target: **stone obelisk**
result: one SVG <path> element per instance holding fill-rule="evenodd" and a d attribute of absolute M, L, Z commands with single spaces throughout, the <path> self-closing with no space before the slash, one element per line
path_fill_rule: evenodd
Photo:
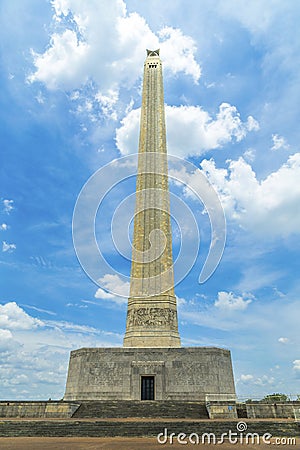
<path fill-rule="evenodd" d="M 140 131 L 138 165 L 133 240 L 130 292 L 128 303 L 127 321 L 124 342 L 124 347 L 180 347 L 180 340 L 178 329 L 176 299 L 174 292 L 174 282 L 172 248 L 172 238 L 170 214 L 166 136 L 162 66 L 159 50 L 153 51 L 147 50 L 147 57 L 144 64 L 144 71 Z"/>
<path fill-rule="evenodd" d="M 164 104 L 162 73 L 162 65 L 158 51 L 147 50 L 144 73 L 137 178 L 130 290 L 126 329 L 123 347 L 89 348 L 80 348 L 71 352 L 64 400 L 70 401 L 101 400 L 130 400 L 189 401 L 212 402 L 213 398 L 217 399 L 217 408 L 222 417 L 237 417 L 234 400 L 235 390 L 230 351 L 223 348 L 209 347 L 181 347 L 178 331 L 176 300 L 174 292 L 174 283 L 170 209 Z M 225 403 L 220 405 L 222 398 Z"/>

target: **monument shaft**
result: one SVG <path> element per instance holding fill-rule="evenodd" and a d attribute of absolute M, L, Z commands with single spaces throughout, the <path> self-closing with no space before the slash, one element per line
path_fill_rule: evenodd
<path fill-rule="evenodd" d="M 130 289 L 124 347 L 180 347 L 180 340 L 178 329 L 176 298 L 174 292 L 174 282 L 172 248 L 172 234 L 171 229 L 166 136 L 163 87 L 162 66 L 158 51 L 148 51 L 144 66 L 143 90 L 142 99 L 136 196 Z"/>
<path fill-rule="evenodd" d="M 158 50 L 153 52 L 148 50 L 144 68 L 144 73 L 135 211 L 130 291 L 124 346 L 119 348 L 83 348 L 71 351 L 66 389 L 64 400 L 73 401 L 94 400 L 109 401 L 132 400 L 136 401 L 153 400 L 170 402 L 167 409 L 174 409 L 174 401 L 187 402 L 209 402 L 211 412 L 214 406 L 212 402 L 216 401 L 215 412 L 224 418 L 237 418 L 235 403 L 235 390 L 230 351 L 222 348 L 208 347 L 181 347 L 178 331 L 176 299 L 174 292 L 174 284 L 169 191 L 162 72 L 162 68 Z M 141 408 L 141 415 L 147 409 Z"/>

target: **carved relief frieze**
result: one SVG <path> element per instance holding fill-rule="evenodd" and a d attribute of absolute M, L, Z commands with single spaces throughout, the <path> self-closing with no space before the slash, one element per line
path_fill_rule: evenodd
<path fill-rule="evenodd" d="M 127 319 L 127 323 L 129 327 L 141 326 L 150 328 L 165 327 L 177 329 L 177 314 L 176 310 L 169 309 L 156 307 L 141 307 L 137 309 L 132 309 L 128 311 Z"/>

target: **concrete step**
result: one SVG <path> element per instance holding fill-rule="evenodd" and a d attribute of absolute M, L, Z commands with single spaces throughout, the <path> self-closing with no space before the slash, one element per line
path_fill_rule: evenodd
<path fill-rule="evenodd" d="M 83 401 L 72 417 L 75 418 L 117 418 L 146 417 L 153 418 L 157 417 L 166 418 L 184 418 L 207 419 L 208 415 L 205 404 L 200 402 L 163 401 L 126 401 Z"/>
<path fill-rule="evenodd" d="M 165 420 L 100 420 L 56 420 L 1 420 L 0 425 L 0 437 L 16 437 L 20 436 L 37 437 L 66 437 L 70 436 L 83 437 L 113 437 L 118 436 L 127 437 L 156 436 L 160 433 L 165 433 L 169 436 L 172 433 L 178 434 L 183 433 L 187 434 L 196 433 L 200 436 L 205 433 L 214 433 L 215 436 L 220 437 L 222 433 L 237 432 L 237 421 L 221 421 Z M 273 436 L 296 437 L 299 439 L 300 433 L 299 424 L 293 421 L 283 421 L 277 420 L 269 421 L 266 420 L 262 421 L 247 421 L 247 431 L 243 432 L 244 437 L 248 433 L 257 433 L 260 437 L 267 432 Z"/>

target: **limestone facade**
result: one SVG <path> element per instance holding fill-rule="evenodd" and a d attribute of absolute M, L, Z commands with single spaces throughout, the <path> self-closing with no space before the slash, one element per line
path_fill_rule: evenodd
<path fill-rule="evenodd" d="M 223 396 L 235 398 L 235 391 L 230 352 L 224 349 L 212 347 L 190 347 L 174 348 L 83 348 L 71 352 L 66 392 L 63 400 L 141 400 L 142 379 L 145 375 L 153 377 L 154 385 L 154 400 L 206 401 L 207 395 Z"/>

